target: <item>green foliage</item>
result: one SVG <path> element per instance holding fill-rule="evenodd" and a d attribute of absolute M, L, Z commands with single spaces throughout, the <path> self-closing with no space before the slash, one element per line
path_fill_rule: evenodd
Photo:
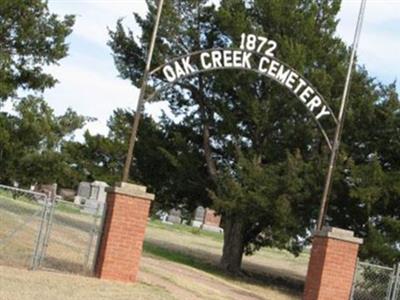
<path fill-rule="evenodd" d="M 172 231 L 183 234 L 191 234 L 203 237 L 206 237 L 216 241 L 222 241 L 223 237 L 221 233 L 203 230 L 202 229 L 193 227 L 189 225 L 183 224 L 166 224 L 162 222 L 159 220 L 153 220 L 147 224 L 149 227 L 170 231 Z"/>
<path fill-rule="evenodd" d="M 62 116 L 55 116 L 53 111 L 40 96 L 26 96 L 21 98 L 17 93 L 23 90 L 25 95 L 31 92 L 42 92 L 47 88 L 53 87 L 57 80 L 45 71 L 46 67 L 54 64 L 67 55 L 68 45 L 65 40 L 72 31 L 74 20 L 73 15 L 68 15 L 61 18 L 49 12 L 47 1 L 37 0 L 5 0 L 0 2 L 0 107 L 3 102 L 10 99 L 19 101 L 14 103 L 15 114 L 0 113 L 0 182 L 10 184 L 17 182 L 24 187 L 36 183 L 50 183 L 57 182 L 62 186 L 72 186 L 75 182 L 76 174 L 71 173 L 70 167 L 65 161 L 60 152 L 60 148 L 66 139 L 72 138 L 75 130 L 80 128 L 90 119 L 80 116 L 69 108 Z"/>
<path fill-rule="evenodd" d="M 141 121 L 139 137 L 135 147 L 136 158 L 133 162 L 130 175 L 135 181 L 146 185 L 150 191 L 155 192 L 157 197 L 152 209 L 176 207 L 178 204 L 187 205 L 187 210 L 192 211 L 197 204 L 203 204 L 208 198 L 205 190 L 206 172 L 196 145 L 188 143 L 185 137 L 185 128 L 166 121 L 157 124 L 149 117 L 145 116 Z M 134 114 L 128 110 L 117 109 L 108 122 L 109 132 L 108 136 L 85 134 L 85 143 L 71 141 L 64 144 L 62 151 L 75 172 L 81 174 L 81 180 L 102 180 L 112 184 L 120 180 L 127 150 L 127 142 L 129 137 Z"/>
<path fill-rule="evenodd" d="M 75 112 L 69 109 L 61 116 L 56 116 L 53 111 L 42 98 L 29 96 L 20 100 L 14 107 L 16 114 L 0 113 L 0 168 L 2 171 L 0 174 L 0 182 L 10 184 L 17 182 L 22 186 L 27 186 L 37 183 L 51 183 L 56 182 L 63 186 L 73 186 L 75 183 L 73 172 L 61 153 L 60 149 L 67 139 L 72 138 L 75 130 L 83 127 L 86 122 L 91 119 L 79 115 Z"/>
<path fill-rule="evenodd" d="M 74 16 L 68 15 L 61 19 L 56 15 L 49 12 L 47 5 L 47 1 L 37 0 L 4 0 L 0 2 L 0 103 L 5 100 L 11 97 L 16 97 L 18 89 L 42 91 L 46 88 L 52 87 L 56 82 L 55 78 L 44 71 L 44 67 L 56 63 L 67 54 L 68 46 L 65 42 L 66 37 L 71 33 L 74 22 Z"/>
<path fill-rule="evenodd" d="M 335 179 L 333 197 L 329 211 L 330 224 L 352 229 L 365 240 L 361 250 L 361 258 L 372 258 L 386 264 L 392 264 L 399 261 L 398 241 L 400 237 L 400 213 L 399 209 L 400 189 L 400 171 L 397 151 L 400 141 L 400 137 L 398 131 L 400 119 L 399 110 L 400 106 L 395 84 L 384 86 L 376 83 L 368 77 L 366 71 L 361 69 L 356 75 L 357 77 L 352 86 L 351 105 L 348 112 L 343 139 L 340 167 Z"/>
<path fill-rule="evenodd" d="M 288 153 L 287 161 L 262 166 L 256 161 L 241 157 L 233 169 L 229 169 L 220 175 L 217 192 L 212 194 L 214 207 L 225 216 L 234 216 L 236 220 L 244 223 L 246 230 L 244 238 L 245 244 L 245 253 L 250 254 L 264 246 L 276 247 L 289 250 L 297 255 L 301 252 L 304 241 L 300 238 L 306 236 L 310 223 L 309 217 L 312 212 L 313 204 L 310 199 L 315 193 L 315 188 L 311 182 L 320 174 L 311 162 L 305 162 L 299 154 L 292 155 Z M 235 176 L 231 176 L 232 172 Z"/>

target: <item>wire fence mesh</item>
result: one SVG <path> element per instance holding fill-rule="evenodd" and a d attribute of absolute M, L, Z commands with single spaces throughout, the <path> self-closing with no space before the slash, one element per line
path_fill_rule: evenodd
<path fill-rule="evenodd" d="M 44 249 L 40 264 L 42 268 L 48 268 L 72 273 L 91 274 L 94 266 L 98 241 L 100 237 L 102 225 L 102 213 L 104 209 L 102 204 L 98 204 L 96 208 L 84 204 L 80 205 L 58 199 L 50 212 L 50 222 L 48 231 L 44 243 Z"/>
<path fill-rule="evenodd" d="M 387 267 L 365 262 L 358 262 L 353 287 L 353 300 L 375 300 L 379 299 L 384 300 L 400 300 L 400 296 L 398 292 L 399 280 L 399 270 L 398 266 L 392 267 Z"/>
<path fill-rule="evenodd" d="M 81 204 L 77 204 L 63 200 L 55 194 L 56 186 L 53 186 L 53 191 L 49 196 L 31 191 L 0 185 L 0 264 L 18 267 L 24 267 L 32 269 L 44 268 L 73 273 L 90 274 L 92 273 L 97 253 L 97 246 L 100 239 L 103 219 L 104 204 L 91 201 Z"/>
<path fill-rule="evenodd" d="M 17 188 L 0 185 L 0 264 L 21 267 L 31 267 L 32 261 L 32 256 L 36 246 L 39 232 L 42 224 L 42 220 L 48 199 L 47 195 Z"/>

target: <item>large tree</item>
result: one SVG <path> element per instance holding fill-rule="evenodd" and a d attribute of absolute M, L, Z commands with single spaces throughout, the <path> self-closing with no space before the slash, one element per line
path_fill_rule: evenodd
<path fill-rule="evenodd" d="M 67 36 L 71 33 L 74 22 L 74 17 L 70 15 L 60 18 L 56 15 L 49 12 L 47 1 L 37 0 L 2 0 L 0 3 L 0 103 L 10 98 L 16 98 L 19 89 L 31 91 L 42 91 L 46 88 L 52 87 L 55 83 L 56 79 L 45 71 L 46 66 L 56 63 L 67 54 L 68 46 L 65 40 Z"/>
<path fill-rule="evenodd" d="M 196 144 L 209 178 L 203 185 L 218 212 L 223 216 L 224 244 L 221 265 L 232 273 L 239 271 L 243 253 L 250 253 L 262 246 L 274 246 L 298 253 L 304 245 L 304 239 L 315 224 L 329 152 L 320 133 L 305 109 L 288 91 L 267 79 L 245 71 L 218 71 L 194 76 L 177 82 L 175 86 L 162 92 L 159 99 L 168 101 L 176 121 L 189 144 Z M 337 14 L 340 8 L 340 0 L 311 1 L 303 0 L 281 1 L 264 1 L 223 0 L 218 8 L 203 0 L 176 0 L 165 3 L 154 59 L 155 66 L 169 58 L 198 50 L 218 47 L 239 46 L 241 32 L 253 33 L 273 39 L 278 43 L 277 56 L 303 74 L 313 83 L 336 112 L 340 101 L 350 49 L 336 36 Z M 343 147 L 340 155 L 328 220 L 332 224 L 347 227 L 375 242 L 384 238 L 386 227 L 395 233 L 397 216 L 394 211 L 388 221 L 385 217 L 398 198 L 399 190 L 390 186 L 397 186 L 399 181 L 394 150 L 398 142 L 398 99 L 393 86 L 388 87 L 375 83 L 363 69 L 357 69 L 353 79 Z M 122 77 L 130 80 L 136 86 L 140 85 L 148 43 L 155 16 L 155 1 L 147 0 L 149 12 L 145 18 L 134 15 L 143 32 L 139 39 L 119 21 L 115 30 L 110 32 L 110 42 L 116 65 Z M 379 138 L 384 134 L 392 142 L 388 150 Z M 165 81 L 164 77 L 155 75 L 149 85 Z M 368 256 L 373 252 L 368 241 L 363 253 Z M 393 250 L 395 246 L 394 240 L 386 239 L 388 247 Z M 370 179 L 366 173 L 373 170 L 375 175 Z M 371 131 L 377 138 L 371 140 Z"/>
<path fill-rule="evenodd" d="M 54 112 L 42 98 L 27 96 L 16 103 L 14 109 L 15 113 L 0 113 L 0 169 L 2 170 L 0 174 L 0 182 L 8 184 L 12 184 L 16 182 L 25 187 L 37 183 L 51 183 L 56 182 L 65 187 L 69 187 L 73 185 L 74 179 L 79 174 L 74 173 L 66 161 L 60 150 L 65 142 L 73 137 L 75 130 L 82 128 L 89 119 L 79 115 L 69 108 L 63 115 L 57 116 Z"/>
<path fill-rule="evenodd" d="M 47 67 L 54 64 L 67 55 L 68 47 L 66 39 L 71 32 L 75 17 L 71 15 L 60 17 L 49 11 L 47 1 L 43 0 L 5 0 L 0 2 L 0 106 L 7 100 L 19 100 L 14 102 L 14 112 L 1 112 L 0 120 L 0 182 L 11 184 L 15 182 L 25 186 L 36 183 L 50 183 L 57 182 L 62 186 L 72 186 L 78 174 L 74 173 L 66 162 L 60 152 L 61 145 L 73 136 L 75 130 L 81 128 L 88 119 L 69 109 L 62 116 L 57 116 L 40 95 L 47 88 L 54 86 L 56 79 L 45 71 Z"/>

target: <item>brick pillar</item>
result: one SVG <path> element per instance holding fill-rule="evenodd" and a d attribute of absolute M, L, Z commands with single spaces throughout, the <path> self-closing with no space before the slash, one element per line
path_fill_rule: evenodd
<path fill-rule="evenodd" d="M 354 238 L 354 232 L 337 228 L 325 227 L 320 231 L 315 232 L 313 237 L 311 253 L 304 292 L 303 300 L 348 300 L 350 296 L 351 292 L 354 275 L 357 259 L 359 246 L 362 242 L 362 239 Z"/>
<path fill-rule="evenodd" d="M 135 282 L 137 276 L 146 226 L 151 202 L 154 198 L 153 194 L 146 193 L 146 187 L 125 183 L 123 182 L 107 189 L 107 209 L 104 224 L 103 233 L 99 248 L 95 271 L 97 278 L 129 282 Z"/>

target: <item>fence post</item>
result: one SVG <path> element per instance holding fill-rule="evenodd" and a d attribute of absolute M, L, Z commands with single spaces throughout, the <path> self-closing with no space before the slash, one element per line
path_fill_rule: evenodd
<path fill-rule="evenodd" d="M 89 269 L 88 263 L 89 263 L 90 254 L 91 252 L 94 239 L 94 236 L 97 230 L 97 220 L 99 215 L 100 207 L 100 203 L 97 203 L 97 205 L 95 213 L 93 217 L 93 221 L 92 226 L 89 233 L 89 237 L 88 246 L 85 254 L 83 267 L 87 269 Z"/>
<path fill-rule="evenodd" d="M 31 270 L 35 270 L 38 266 L 38 260 L 39 254 L 43 245 L 43 231 L 46 217 L 48 209 L 49 202 L 50 200 L 48 196 L 47 196 L 43 205 L 40 224 L 37 236 L 35 241 L 35 245 L 34 250 L 32 255 L 32 259 L 30 268 Z"/>
<path fill-rule="evenodd" d="M 105 219 L 107 211 L 107 202 L 104 202 L 102 208 L 102 212 L 99 225 L 98 228 L 97 237 L 96 241 L 95 250 L 91 265 L 91 270 L 93 273 L 96 265 L 97 265 L 98 259 L 98 253 L 99 255 L 101 241 L 103 236 Z"/>
<path fill-rule="evenodd" d="M 395 282 L 395 277 L 396 271 L 395 267 L 397 266 L 394 266 L 392 271 L 390 275 L 390 279 L 387 287 L 385 296 L 385 300 L 391 300 L 392 298 L 392 293 Z"/>
<path fill-rule="evenodd" d="M 392 299 L 396 300 L 399 292 L 399 287 L 400 281 L 399 283 L 400 277 L 400 263 L 397 263 L 396 266 L 396 270 L 395 285 L 394 298 Z"/>
<path fill-rule="evenodd" d="M 56 208 L 56 200 L 57 188 L 57 184 L 53 184 L 52 187 L 50 199 L 50 211 L 48 215 L 45 232 L 43 244 L 42 251 L 40 254 L 39 261 L 39 265 L 41 265 L 46 254 L 50 237 L 51 233 L 51 228 L 52 228 L 54 212 Z"/>
<path fill-rule="evenodd" d="M 397 298 L 399 283 L 400 270 L 399 263 L 395 265 L 394 279 L 390 285 L 390 288 L 388 296 L 390 300 L 396 300 Z"/>

